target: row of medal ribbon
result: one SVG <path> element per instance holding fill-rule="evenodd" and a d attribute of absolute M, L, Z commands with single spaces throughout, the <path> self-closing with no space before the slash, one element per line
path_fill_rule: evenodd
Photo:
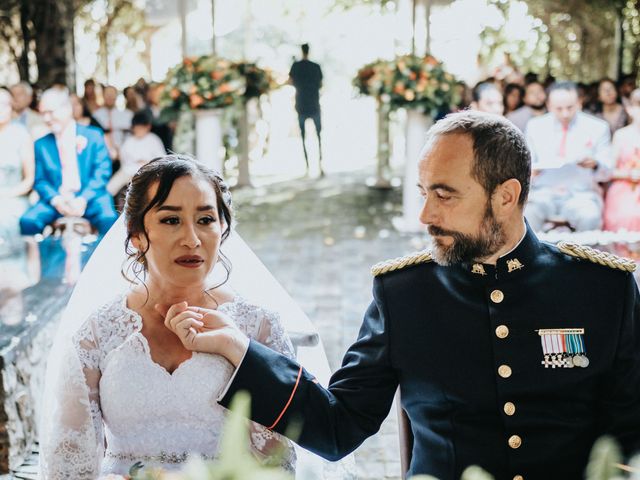
<path fill-rule="evenodd" d="M 589 364 L 589 360 L 586 354 L 583 335 L 584 329 L 561 329 L 559 330 L 539 330 L 544 357 L 542 364 L 545 368 L 570 368 L 577 367 L 586 368 Z"/>

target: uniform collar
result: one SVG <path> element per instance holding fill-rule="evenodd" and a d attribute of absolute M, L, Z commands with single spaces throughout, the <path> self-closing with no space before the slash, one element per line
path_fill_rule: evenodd
<path fill-rule="evenodd" d="M 495 265 L 476 262 L 465 263 L 461 264 L 462 268 L 467 271 L 469 275 L 479 280 L 494 281 L 498 279 L 507 281 L 512 278 L 516 278 L 524 274 L 532 267 L 540 248 L 540 242 L 525 219 L 525 234 L 521 240 L 514 249 L 500 257 L 497 261 Z"/>

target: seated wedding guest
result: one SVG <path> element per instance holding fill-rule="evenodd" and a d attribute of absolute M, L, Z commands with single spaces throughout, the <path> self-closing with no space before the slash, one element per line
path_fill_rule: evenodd
<path fill-rule="evenodd" d="M 97 109 L 93 114 L 95 118 L 102 126 L 106 138 L 110 137 L 115 148 L 111 153 L 112 159 L 119 159 L 119 151 L 125 139 L 125 136 L 129 134 L 131 127 L 131 122 L 133 114 L 128 110 L 122 110 L 116 106 L 118 92 L 116 88 L 112 86 L 105 86 L 103 89 L 103 106 Z"/>
<path fill-rule="evenodd" d="M 640 89 L 636 89 L 631 94 L 626 108 L 628 115 L 631 119 L 631 124 L 615 132 L 613 139 L 613 150 L 615 165 L 614 179 L 608 189 L 605 200 L 604 219 L 604 229 L 615 231 L 622 229 L 630 231 L 640 231 Z"/>
<path fill-rule="evenodd" d="M 120 168 L 112 177 L 107 186 L 107 190 L 112 196 L 116 197 L 121 190 L 126 186 L 137 171 L 144 165 L 153 159 L 167 154 L 161 140 L 156 135 L 151 132 L 151 119 L 146 111 L 140 111 L 133 116 L 132 123 L 132 135 L 126 139 L 121 149 L 120 156 L 121 163 Z M 118 204 L 117 197 L 116 204 Z"/>
<path fill-rule="evenodd" d="M 40 109 L 45 121 L 52 132 L 35 142 L 35 176 L 34 187 L 40 198 L 20 219 L 21 232 L 26 236 L 41 233 L 48 224 L 63 216 L 84 217 L 103 235 L 117 218 L 112 199 L 106 190 L 106 185 L 111 175 L 111 161 L 101 132 L 93 127 L 80 125 L 73 120 L 72 106 L 68 90 L 56 87 L 47 90 L 43 93 L 40 103 Z"/>
<path fill-rule="evenodd" d="M 471 109 L 487 113 L 492 113 L 498 115 L 502 115 L 504 110 L 503 95 L 495 84 L 487 81 L 476 84 L 472 91 L 472 102 L 470 106 Z"/>
<path fill-rule="evenodd" d="M 14 121 L 23 125 L 28 131 L 34 141 L 48 133 L 48 130 L 42 118 L 38 113 L 31 109 L 31 105 L 33 101 L 33 89 L 29 83 L 25 82 L 21 82 L 12 86 L 10 90 L 13 97 L 13 109 L 15 113 Z"/>
<path fill-rule="evenodd" d="M 505 116 L 524 133 L 527 123 L 533 118 L 542 115 L 546 112 L 546 93 L 542 84 L 536 80 L 526 85 L 524 92 L 524 105 Z"/>
<path fill-rule="evenodd" d="M 101 102 L 99 96 L 99 91 L 100 87 L 96 83 L 94 79 L 90 78 L 84 82 L 84 94 L 82 100 L 83 104 L 89 112 L 93 114 L 101 105 Z"/>
<path fill-rule="evenodd" d="M 86 107 L 83 105 L 82 100 L 77 94 L 71 94 L 70 98 L 72 106 L 73 118 L 76 122 L 78 124 L 86 126 L 91 126 L 97 128 L 102 131 L 104 131 L 101 125 L 93 116 Z"/>
<path fill-rule="evenodd" d="M 608 180 L 611 159 L 609 126 L 606 122 L 580 111 L 576 84 L 569 82 L 559 82 L 550 87 L 548 97 L 548 113 L 529 121 L 526 130 L 527 141 L 532 157 L 532 187 L 525 214 L 533 230 L 540 230 L 548 220 L 561 219 L 569 224 L 571 228 L 580 231 L 598 229 L 602 227 L 602 211 L 603 207 L 602 190 L 597 183 Z"/>
<path fill-rule="evenodd" d="M 125 99 L 125 109 L 133 115 L 144 107 L 145 103 L 141 94 L 137 91 L 135 87 L 131 86 L 126 86 L 123 91 L 123 95 Z"/>
<path fill-rule="evenodd" d="M 373 267 L 373 298 L 363 317 L 357 340 L 349 348 L 326 388 L 304 366 L 246 337 L 225 312 L 182 301 L 162 310 L 166 324 L 189 350 L 224 355 L 236 370 L 218 400 L 225 407 L 237 392 L 246 391 L 261 402 L 252 402 L 250 418 L 283 433 L 293 425 L 303 425 L 295 441 L 305 448 L 332 461 L 342 458 L 378 432 L 396 397 L 407 416 L 411 434 L 411 451 L 406 478 L 422 474 L 442 480 L 459 480 L 468 466 L 479 466 L 497 480 L 582 480 L 594 441 L 605 434 L 616 439 L 626 457 L 640 451 L 640 295 L 633 273 L 635 262 L 574 244 L 554 245 L 540 241 L 522 216 L 530 181 L 530 155 L 522 133 L 504 118 L 472 111 L 451 114 L 430 128 L 419 162 L 418 187 L 425 201 L 419 217 L 434 239 L 432 249 L 381 262 Z"/>
<path fill-rule="evenodd" d="M 468 108 L 471 102 L 471 93 L 469 87 L 464 81 L 460 80 L 455 83 L 454 89 L 459 100 L 457 105 L 452 106 L 452 111 L 456 112 L 464 110 Z"/>
<path fill-rule="evenodd" d="M 61 365 L 58 380 L 47 403 L 57 404 L 49 418 L 45 418 L 40 453 L 43 480 L 65 479 L 86 480 L 109 474 L 126 475 L 134 463 L 141 462 L 146 468 L 179 469 L 190 456 L 212 459 L 218 455 L 220 438 L 227 410 L 214 402 L 233 373 L 232 365 L 219 355 L 193 353 L 167 328 L 154 305 L 184 301 L 225 312 L 245 335 L 291 358 L 295 357 L 293 347 L 276 313 L 249 302 L 227 286 L 231 265 L 222 252 L 232 227 L 231 195 L 220 175 L 189 157 L 170 155 L 151 161 L 137 172 L 127 193 L 124 217 L 127 233 L 125 249 L 130 264 L 123 271 L 133 286 L 97 309 L 79 327 L 68 333 L 66 362 Z M 279 461 L 287 470 L 294 471 L 295 453 L 291 442 L 252 422 L 249 447 L 260 461 Z M 226 277 L 216 280 L 210 275 L 216 264 L 227 272 Z M 253 397 L 252 403 L 269 402 L 268 398 Z"/>
<path fill-rule="evenodd" d="M 597 99 L 593 106 L 593 113 L 598 117 L 608 122 L 612 136 L 618 129 L 625 126 L 628 122 L 628 118 L 618 93 L 615 83 L 610 79 L 606 78 L 599 81 L 597 93 Z"/>
<path fill-rule="evenodd" d="M 507 115 L 518 109 L 523 105 L 524 89 L 520 84 L 510 83 L 505 86 L 504 93 L 504 114 Z"/>
<path fill-rule="evenodd" d="M 27 129 L 20 123 L 12 122 L 12 97 L 10 91 L 0 87 L 0 152 L 3 152 L 0 156 L 0 257 L 10 253 L 18 243 L 20 234 L 19 223 L 20 216 L 25 212 L 29 205 L 27 196 L 32 189 L 34 178 L 34 172 L 33 143 Z"/>
<path fill-rule="evenodd" d="M 636 74 L 628 74 L 623 76 L 619 79 L 617 87 L 619 95 L 621 99 L 623 106 L 627 106 L 630 96 L 631 92 L 637 88 Z"/>
<path fill-rule="evenodd" d="M 146 90 L 146 104 L 144 108 L 152 118 L 152 132 L 156 134 L 162 141 L 167 151 L 172 150 L 173 136 L 173 129 L 171 123 L 163 117 L 160 102 L 161 97 L 164 87 L 163 83 L 151 83 Z"/>

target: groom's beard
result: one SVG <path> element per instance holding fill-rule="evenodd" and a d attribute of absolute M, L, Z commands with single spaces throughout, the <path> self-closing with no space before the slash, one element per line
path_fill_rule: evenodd
<path fill-rule="evenodd" d="M 453 264 L 464 263 L 468 263 L 491 256 L 501 248 L 505 243 L 505 236 L 503 227 L 495 218 L 490 204 L 488 204 L 480 227 L 480 233 L 476 236 L 453 231 L 445 230 L 433 225 L 429 226 L 428 230 L 431 235 L 449 236 L 453 238 L 453 242 L 447 246 L 441 245 L 435 238 L 432 254 L 436 263 L 444 266 Z"/>

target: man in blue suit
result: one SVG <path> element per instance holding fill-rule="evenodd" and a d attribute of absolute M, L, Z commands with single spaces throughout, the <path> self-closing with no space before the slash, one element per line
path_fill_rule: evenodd
<path fill-rule="evenodd" d="M 112 198 L 106 190 L 107 183 L 111 176 L 111 160 L 101 132 L 93 127 L 79 125 L 73 120 L 71 103 L 67 89 L 55 87 L 44 92 L 40 104 L 40 109 L 46 124 L 52 132 L 35 142 L 35 161 L 36 167 L 34 187 L 40 198 L 38 202 L 25 212 L 20 221 L 21 232 L 25 235 L 41 233 L 46 225 L 63 216 L 84 217 L 102 234 L 106 233 L 117 217 Z"/>

